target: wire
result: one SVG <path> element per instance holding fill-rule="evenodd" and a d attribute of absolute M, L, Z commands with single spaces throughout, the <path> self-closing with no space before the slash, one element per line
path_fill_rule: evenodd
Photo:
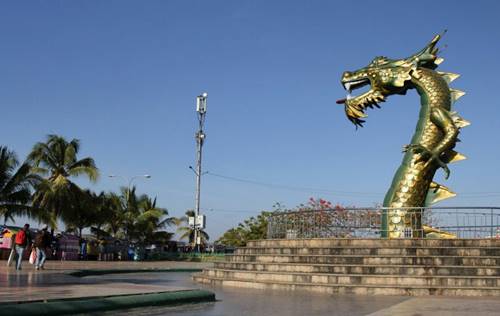
<path fill-rule="evenodd" d="M 258 210 L 236 210 L 228 209 L 210 208 L 204 208 L 202 209 L 206 212 L 218 212 L 237 213 L 252 213 L 256 214 L 262 212 Z"/>
<path fill-rule="evenodd" d="M 267 187 L 281 189 L 296 191 L 314 192 L 323 193 L 335 194 L 345 196 L 357 196 L 361 195 L 372 196 L 379 196 L 383 193 L 367 192 L 343 191 L 334 190 L 318 188 L 303 187 L 293 186 L 278 184 L 269 183 L 258 181 L 251 180 L 218 174 L 210 172 L 207 172 L 207 175 L 209 175 L 220 178 L 233 181 L 245 183 Z"/>
<path fill-rule="evenodd" d="M 463 193 L 460 195 L 469 196 L 499 196 L 500 194 L 500 192 L 469 192 L 467 193 Z"/>
<path fill-rule="evenodd" d="M 224 175 L 210 172 L 206 172 L 206 174 L 219 178 L 237 182 L 245 183 L 267 187 L 272 188 L 289 190 L 296 191 L 314 192 L 323 193 L 335 194 L 343 196 L 353 196 L 355 197 L 364 195 L 365 196 L 379 196 L 384 193 L 377 192 L 342 191 L 320 188 L 302 187 L 285 185 L 252 180 L 231 176 Z M 486 197 L 491 197 L 500 196 L 500 192 L 468 192 L 466 193 L 458 193 L 458 197 L 469 197 L 473 198 Z"/>

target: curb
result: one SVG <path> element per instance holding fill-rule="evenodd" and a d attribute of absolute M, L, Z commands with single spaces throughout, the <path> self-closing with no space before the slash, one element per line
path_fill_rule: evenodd
<path fill-rule="evenodd" d="M 183 268 L 161 269 L 157 269 L 151 268 L 153 269 L 100 269 L 89 269 L 79 270 L 67 273 L 67 275 L 78 277 L 94 276 L 110 274 L 117 274 L 138 273 L 144 273 L 167 272 L 200 272 L 204 269 L 192 268 Z"/>
<path fill-rule="evenodd" d="M 0 309 L 2 314 L 9 315 L 23 316 L 40 315 L 65 315 L 83 313 L 117 310 L 141 307 L 175 305 L 188 303 L 209 302 L 215 301 L 215 294 L 205 290 L 184 290 L 180 291 L 174 291 L 125 295 L 118 295 L 102 297 L 96 297 L 61 299 L 47 300 L 42 302 L 10 303 L 0 304 Z"/>

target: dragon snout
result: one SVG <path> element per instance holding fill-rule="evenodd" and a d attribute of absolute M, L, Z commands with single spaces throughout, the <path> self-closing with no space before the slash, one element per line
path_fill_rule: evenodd
<path fill-rule="evenodd" d="M 353 75 L 353 73 L 348 71 L 345 71 L 342 75 L 342 80 L 346 80 Z"/>

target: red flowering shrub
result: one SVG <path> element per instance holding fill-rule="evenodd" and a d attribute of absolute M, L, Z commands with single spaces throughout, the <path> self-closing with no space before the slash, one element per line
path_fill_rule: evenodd
<path fill-rule="evenodd" d="M 298 205 L 295 209 L 285 209 L 279 204 L 275 204 L 275 210 L 281 214 L 275 219 L 279 221 L 279 225 L 280 238 L 293 238 L 346 237 L 361 236 L 378 231 L 380 227 L 381 217 L 381 212 L 373 209 L 357 209 L 353 207 L 345 207 L 339 204 L 333 204 L 329 201 L 322 198 L 315 198 L 311 197 L 306 203 Z"/>

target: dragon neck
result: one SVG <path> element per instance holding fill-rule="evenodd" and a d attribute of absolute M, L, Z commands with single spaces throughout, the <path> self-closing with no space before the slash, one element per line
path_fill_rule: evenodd
<path fill-rule="evenodd" d="M 427 128 L 436 128 L 429 124 L 429 113 L 432 108 L 439 107 L 449 111 L 451 106 L 450 99 L 449 88 L 445 80 L 435 71 L 427 69 L 418 69 L 412 77 L 412 82 L 420 96 L 421 110 L 420 108 L 419 118 L 414 135 L 413 135 L 411 143 L 416 144 L 421 143 Z M 405 158 L 411 158 L 407 154 Z M 435 134 L 439 133 L 436 129 Z M 433 144 L 426 144 L 429 146 Z"/>
<path fill-rule="evenodd" d="M 420 144 L 428 148 L 435 146 L 442 139 L 442 134 L 435 125 L 430 122 L 430 112 L 433 107 L 440 107 L 449 111 L 450 107 L 450 97 L 448 85 L 438 73 L 432 70 L 424 69 L 417 69 L 412 78 L 412 84 L 420 95 L 421 107 L 415 132 L 411 140 L 411 144 Z M 424 170 L 414 168 L 415 155 L 412 151 L 407 151 L 403 158 L 403 160 L 393 179 L 392 183 L 384 199 L 384 206 L 389 207 L 405 207 L 422 206 L 424 202 L 426 193 L 434 175 L 436 168 L 425 170 L 425 175 L 421 174 Z M 407 190 L 409 185 L 414 189 L 419 187 L 419 189 L 411 191 L 420 194 L 409 198 L 402 197 L 405 190 Z M 409 180 L 413 176 L 415 180 Z"/>

